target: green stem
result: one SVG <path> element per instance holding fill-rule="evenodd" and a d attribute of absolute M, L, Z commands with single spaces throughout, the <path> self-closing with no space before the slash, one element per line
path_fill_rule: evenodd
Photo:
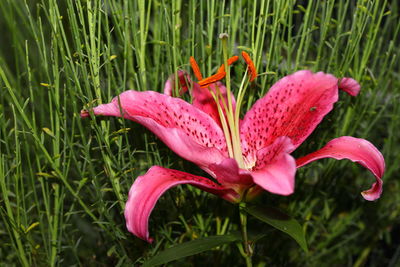
<path fill-rule="evenodd" d="M 242 254 L 245 259 L 247 267 L 251 267 L 252 265 L 252 259 L 251 259 L 253 251 L 248 240 L 247 229 L 247 215 L 244 209 L 246 207 L 246 203 L 243 202 L 239 204 L 240 220 L 241 225 L 241 229 L 243 244 L 242 242 L 244 253 L 242 253 Z"/>
<path fill-rule="evenodd" d="M 145 1 L 141 0 L 142 1 L 138 1 L 139 17 L 140 39 L 139 65 L 140 73 L 143 88 L 144 86 L 145 88 L 147 84 L 146 69 L 146 64 L 145 60 L 146 56 L 146 45 L 147 31 L 146 22 L 147 22 L 146 18 Z"/>
<path fill-rule="evenodd" d="M 12 203 L 9 198 L 9 191 L 7 188 L 6 182 L 5 161 L 3 154 L 0 154 L 0 190 L 2 194 L 5 211 L 10 221 L 10 225 L 8 231 L 13 234 L 15 241 L 13 244 L 16 251 L 18 251 L 17 255 L 18 255 L 20 262 L 22 266 L 30 266 L 30 262 L 26 256 L 26 254 L 22 240 L 23 240 L 18 229 L 19 225 L 15 225 L 15 227 L 10 227 L 16 220 L 14 216 Z"/>

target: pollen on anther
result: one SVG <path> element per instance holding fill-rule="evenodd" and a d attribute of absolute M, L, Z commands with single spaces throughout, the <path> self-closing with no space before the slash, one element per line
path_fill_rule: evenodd
<path fill-rule="evenodd" d="M 252 82 L 257 76 L 257 72 L 255 66 L 248 53 L 244 51 L 241 52 L 243 53 L 241 53 L 245 61 L 248 66 L 248 69 L 250 73 L 250 82 Z"/>
<path fill-rule="evenodd" d="M 191 55 L 190 60 L 190 64 L 194 73 L 194 74 L 198 80 L 202 80 L 203 78 L 202 74 L 201 73 L 200 69 L 195 59 Z"/>

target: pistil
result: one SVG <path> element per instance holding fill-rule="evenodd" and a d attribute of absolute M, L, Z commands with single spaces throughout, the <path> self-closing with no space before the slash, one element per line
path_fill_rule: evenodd
<path fill-rule="evenodd" d="M 229 53 L 228 44 L 228 35 L 225 33 L 220 34 L 220 38 L 222 41 L 222 46 L 224 59 L 224 63 L 226 75 L 226 85 L 227 93 L 228 107 L 227 114 L 229 127 L 232 139 L 233 155 L 237 162 L 240 168 L 245 168 L 244 164 L 241 146 L 239 131 L 239 124 L 235 123 L 233 106 L 232 103 L 231 90 L 230 67 L 228 63 L 228 51 Z"/>
<path fill-rule="evenodd" d="M 225 137 L 228 149 L 229 157 L 234 158 L 237 162 L 240 168 L 248 168 L 243 157 L 240 139 L 240 132 L 239 123 L 240 111 L 245 93 L 249 83 L 253 81 L 256 78 L 257 74 L 255 66 L 249 55 L 243 51 L 242 55 L 248 67 L 242 81 L 236 97 L 237 101 L 235 111 L 233 107 L 230 73 L 230 65 L 238 60 L 238 56 L 228 57 L 229 48 L 228 47 L 228 35 L 225 33 L 221 33 L 220 37 L 222 44 L 224 64 L 220 66 L 216 74 L 203 79 L 199 66 L 193 57 L 190 58 L 190 64 L 201 88 L 207 88 L 211 94 L 216 104 L 222 127 Z M 226 95 L 227 99 L 223 96 L 216 82 L 224 78 L 226 79 Z M 215 91 L 210 88 L 211 83 L 215 85 Z"/>

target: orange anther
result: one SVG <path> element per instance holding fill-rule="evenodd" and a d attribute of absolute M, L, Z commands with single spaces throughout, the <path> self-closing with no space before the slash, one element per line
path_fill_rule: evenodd
<path fill-rule="evenodd" d="M 250 82 L 251 82 L 256 78 L 257 74 L 257 72 L 255 66 L 248 53 L 244 51 L 242 51 L 242 55 L 247 65 L 248 65 L 248 69 L 250 73 Z"/>
<path fill-rule="evenodd" d="M 197 64 L 193 57 L 191 57 L 190 60 L 191 65 L 194 72 L 196 76 L 200 81 L 198 83 L 202 88 L 206 87 L 211 84 L 216 82 L 224 78 L 226 74 L 224 64 L 221 65 L 216 74 L 213 75 L 204 79 L 199 79 L 200 76 L 201 78 L 201 74 L 200 72 Z M 228 64 L 229 65 L 230 65 L 237 61 L 240 58 L 237 56 L 233 56 L 227 60 Z M 197 68 L 198 72 L 200 74 L 199 78 L 196 74 L 196 70 Z"/>
<path fill-rule="evenodd" d="M 215 74 L 200 81 L 198 83 L 201 87 L 205 87 L 220 80 L 224 78 L 226 74 L 224 70 L 223 72 L 218 72 Z"/>
<path fill-rule="evenodd" d="M 231 65 L 239 59 L 239 57 L 238 56 L 234 56 L 232 57 L 227 60 L 229 66 L 230 65 Z M 225 72 L 225 68 L 223 63 L 218 70 L 217 73 L 224 72 Z"/>
<path fill-rule="evenodd" d="M 217 71 L 217 73 L 221 73 L 225 72 L 225 67 L 223 63 Z"/>
<path fill-rule="evenodd" d="M 204 79 L 202 75 L 199 67 L 195 59 L 191 55 L 190 60 L 190 64 L 193 70 L 194 74 L 199 81 Z"/>
<path fill-rule="evenodd" d="M 228 61 L 228 65 L 230 65 L 237 61 L 239 58 L 238 56 L 234 56 L 230 58 L 226 61 Z"/>

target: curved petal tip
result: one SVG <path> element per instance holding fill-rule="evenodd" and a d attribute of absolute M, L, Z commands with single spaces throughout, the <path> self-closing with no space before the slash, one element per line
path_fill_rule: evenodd
<path fill-rule="evenodd" d="M 338 160 L 347 159 L 358 163 L 366 168 L 375 175 L 376 181 L 369 190 L 364 191 L 361 193 L 364 199 L 371 201 L 378 199 L 382 192 L 382 187 L 383 183 L 382 179 L 385 169 L 385 162 L 383 156 L 377 148 L 367 140 L 348 136 L 344 136 L 332 140 L 326 144 L 323 148 L 296 160 L 297 166 L 298 168 L 318 159 L 325 158 L 333 158 Z"/>
<path fill-rule="evenodd" d="M 149 236 L 148 223 L 150 215 L 156 203 L 163 193 L 172 187 L 182 184 L 189 184 L 206 191 L 233 202 L 237 196 L 237 193 L 230 189 L 219 185 L 206 178 L 175 170 L 165 168 L 158 166 L 154 166 L 149 169 L 147 173 L 138 177 L 134 182 L 129 192 L 128 199 L 125 206 L 124 214 L 126 221 L 126 226 L 129 231 L 138 237 L 150 243 L 154 240 Z"/>
<path fill-rule="evenodd" d="M 118 99 L 115 98 L 112 103 L 102 104 L 92 109 L 94 115 L 107 116 L 112 116 L 121 117 L 121 112 L 120 108 L 118 104 Z M 89 117 L 90 115 L 89 111 L 87 110 L 81 110 L 80 115 L 82 118 Z"/>
<path fill-rule="evenodd" d="M 383 190 L 382 191 L 382 187 L 383 183 L 381 179 L 377 179 L 377 183 L 376 181 L 369 190 L 364 190 L 366 191 L 361 192 L 361 194 L 365 200 L 372 201 L 376 200 L 376 199 L 380 198 L 381 195 Z"/>
<path fill-rule="evenodd" d="M 347 93 L 352 96 L 356 96 L 359 94 L 361 87 L 359 83 L 355 80 L 351 78 L 347 77 L 345 77 L 341 79 L 339 83 L 339 88 Z"/>

